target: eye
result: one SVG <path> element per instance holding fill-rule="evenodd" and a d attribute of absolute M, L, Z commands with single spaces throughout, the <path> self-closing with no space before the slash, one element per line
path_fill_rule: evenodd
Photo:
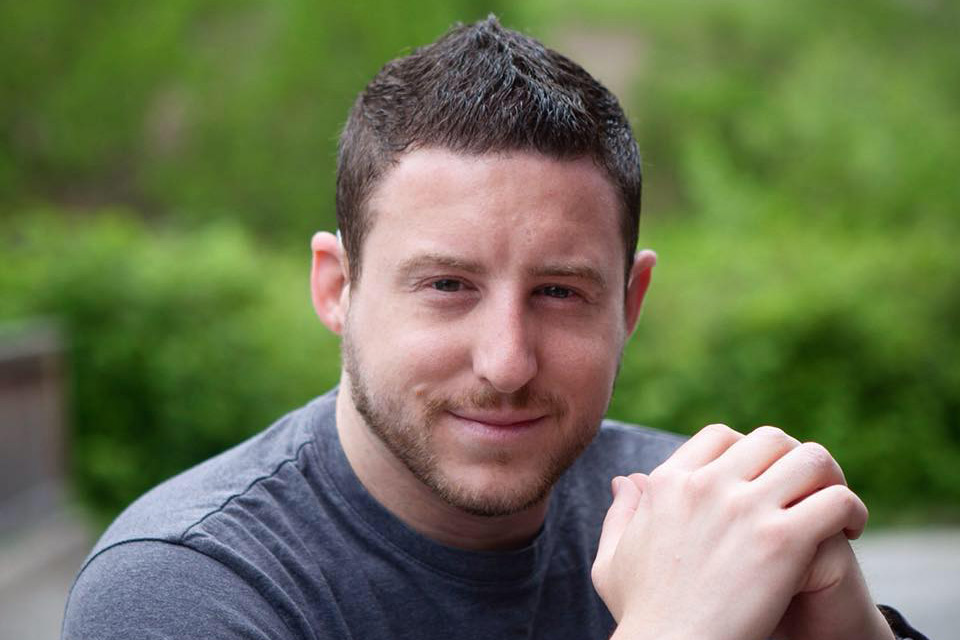
<path fill-rule="evenodd" d="M 565 299 L 575 294 L 570 288 L 554 285 L 549 285 L 540 289 L 541 294 L 548 297 L 561 299 Z"/>
<path fill-rule="evenodd" d="M 436 290 L 444 292 L 456 292 L 462 290 L 462 284 L 460 281 L 448 278 L 432 281 L 431 286 Z"/>

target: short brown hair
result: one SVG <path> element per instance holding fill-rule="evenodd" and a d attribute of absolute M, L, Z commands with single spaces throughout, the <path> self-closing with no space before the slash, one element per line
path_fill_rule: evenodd
<path fill-rule="evenodd" d="M 383 173 L 405 153 L 419 148 L 434 147 L 467 154 L 532 150 L 560 160 L 588 156 L 605 170 L 617 188 L 622 207 L 621 225 L 628 274 L 637 242 L 641 188 L 640 155 L 629 124 L 615 96 L 576 63 L 527 36 L 502 27 L 493 15 L 481 22 L 455 27 L 433 43 L 386 64 L 355 100 L 339 142 L 336 199 L 337 220 L 349 261 L 349 275 L 354 284 L 360 280 L 362 244 L 371 224 L 365 204 Z"/>

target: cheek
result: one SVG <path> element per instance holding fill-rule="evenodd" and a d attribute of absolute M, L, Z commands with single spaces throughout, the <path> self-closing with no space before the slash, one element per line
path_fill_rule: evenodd
<path fill-rule="evenodd" d="M 543 344 L 543 348 L 555 350 L 557 355 L 577 364 L 586 369 L 604 369 L 611 364 L 615 365 L 623 345 L 623 328 L 609 316 L 613 314 L 596 314 L 582 322 L 572 323 L 568 325 L 559 325 L 552 328 L 547 327 L 546 338 Z"/>
<path fill-rule="evenodd" d="M 385 309 L 364 326 L 365 335 L 371 336 L 364 348 L 370 373 L 382 379 L 391 381 L 402 390 L 407 390 L 421 382 L 434 382 L 439 379 L 449 378 L 452 371 L 463 367 L 468 362 L 469 346 L 463 334 L 448 327 L 427 326 L 404 315 L 402 310 L 393 313 Z"/>
<path fill-rule="evenodd" d="M 598 331 L 576 336 L 566 335 L 550 339 L 544 344 L 546 360 L 550 363 L 553 376 L 564 380 L 569 392 L 575 394 L 583 391 L 604 396 L 609 393 L 616 375 L 622 343 L 622 339 L 613 327 L 605 333 Z"/>

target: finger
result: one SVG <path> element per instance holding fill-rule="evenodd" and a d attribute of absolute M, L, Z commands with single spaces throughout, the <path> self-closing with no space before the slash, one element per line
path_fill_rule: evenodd
<path fill-rule="evenodd" d="M 787 509 L 788 517 L 794 520 L 794 526 L 802 527 L 811 532 L 819 542 L 841 532 L 849 539 L 856 539 L 863 533 L 868 517 L 868 511 L 865 505 L 856 494 L 844 485 L 835 484 L 815 492 Z"/>
<path fill-rule="evenodd" d="M 631 481 L 642 494 L 645 489 L 648 478 L 646 474 L 637 472 L 629 475 L 627 479 Z M 639 501 L 639 495 L 638 498 Z"/>
<path fill-rule="evenodd" d="M 607 512 L 602 527 L 595 564 L 605 566 L 612 558 L 624 531 L 634 516 L 642 494 L 633 477 L 643 474 L 633 474 L 630 480 L 621 476 L 613 478 L 612 485 L 614 496 L 614 500 Z"/>
<path fill-rule="evenodd" d="M 826 449 L 817 443 L 807 442 L 796 447 L 774 462 L 766 471 L 756 478 L 756 486 L 768 495 L 782 507 L 786 507 L 810 495 L 819 490 L 832 485 L 845 485 L 845 480 L 841 468 Z"/>
<path fill-rule="evenodd" d="M 744 436 L 722 424 L 711 424 L 702 429 L 679 448 L 674 453 L 664 464 L 690 470 L 698 469 L 716 459 L 732 445 Z"/>
<path fill-rule="evenodd" d="M 845 571 L 852 567 L 856 568 L 856 561 L 849 543 L 843 533 L 836 533 L 820 543 L 813 559 L 810 564 L 804 582 L 797 593 L 813 593 L 833 586 L 842 578 Z"/>
<path fill-rule="evenodd" d="M 717 458 L 709 464 L 708 468 L 723 475 L 737 477 L 746 480 L 753 480 L 765 471 L 774 463 L 790 451 L 800 445 L 799 441 L 775 427 L 762 426 L 733 444 Z"/>

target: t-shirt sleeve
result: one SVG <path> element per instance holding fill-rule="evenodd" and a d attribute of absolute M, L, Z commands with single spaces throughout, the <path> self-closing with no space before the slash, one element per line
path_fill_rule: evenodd
<path fill-rule="evenodd" d="M 295 636 L 263 596 L 223 564 L 190 548 L 166 542 L 149 540 L 128 542 L 106 549 L 91 560 L 80 573 L 68 599 L 62 632 L 62 640 L 118 640 L 125 639 L 150 640 L 196 638 L 267 640 L 289 639 Z"/>

